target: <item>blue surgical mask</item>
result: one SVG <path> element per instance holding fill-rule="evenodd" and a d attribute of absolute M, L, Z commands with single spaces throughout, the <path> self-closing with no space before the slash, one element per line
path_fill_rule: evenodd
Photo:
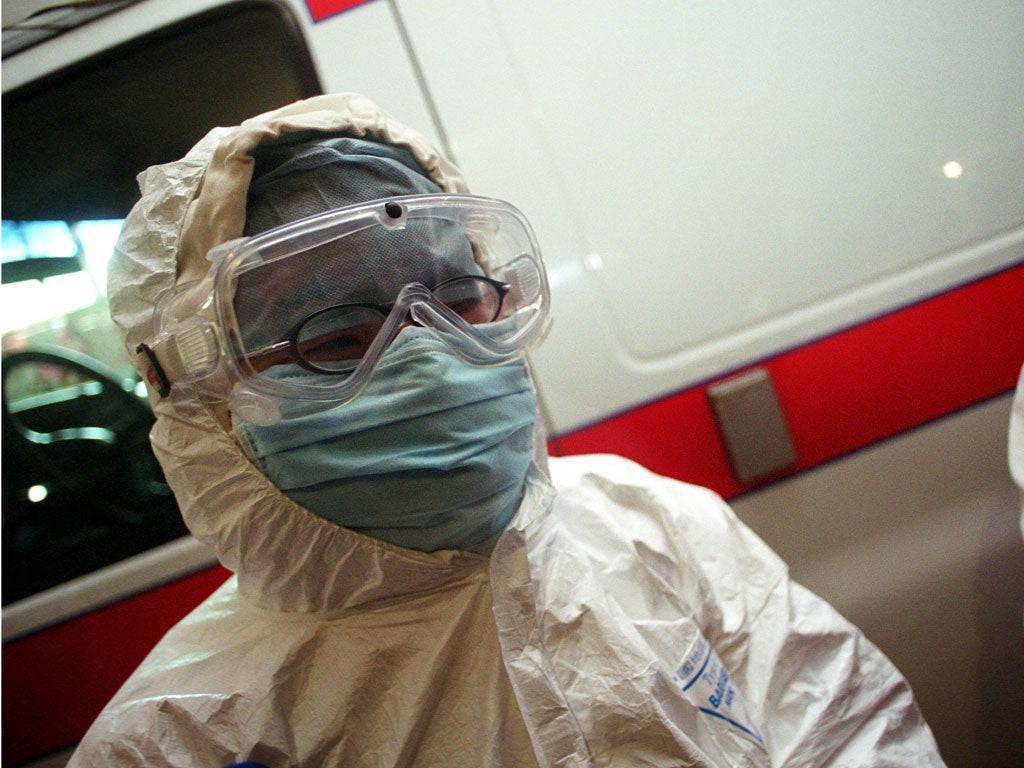
<path fill-rule="evenodd" d="M 510 521 L 517 509 L 533 454 L 533 429 L 537 411 L 535 394 L 524 362 L 520 359 L 494 367 L 476 367 L 463 362 L 429 331 L 413 327 L 403 329 L 356 400 L 326 412 L 288 418 L 268 427 L 240 423 L 236 429 L 268 477 L 286 495 L 310 511 L 341 526 L 398 545 L 427 552 L 445 549 L 485 551 Z"/>

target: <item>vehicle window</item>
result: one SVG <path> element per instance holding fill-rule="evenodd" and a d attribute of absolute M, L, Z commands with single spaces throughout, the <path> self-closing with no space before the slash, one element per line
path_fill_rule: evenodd
<path fill-rule="evenodd" d="M 147 443 L 153 417 L 138 378 L 129 364 L 109 315 L 105 293 L 106 267 L 121 221 L 3 221 L 3 283 L 0 298 L 0 323 L 2 328 L 3 474 L 3 599 L 4 605 L 186 533 L 173 499 Z"/>
<path fill-rule="evenodd" d="M 106 267 L 121 225 L 121 220 L 75 222 L 21 222 L 3 221 L 3 284 L 0 288 L 0 328 L 3 334 L 3 354 L 41 346 L 63 347 L 89 356 L 117 371 L 123 380 L 134 375 L 111 323 L 106 300 Z M 4 378 L 5 387 L 14 386 L 17 381 Z M 7 394 L 14 398 L 18 393 L 11 389 Z"/>
<path fill-rule="evenodd" d="M 269 2 L 232 3 L 114 47 L 100 56 L 3 94 L 3 279 L 1 300 L 3 421 L 2 596 L 6 605 L 188 533 L 147 441 L 154 418 L 138 376 L 129 363 L 106 302 L 106 270 L 122 221 L 138 197 L 136 175 L 148 166 L 178 159 L 215 125 L 235 125 L 246 117 L 320 92 L 317 76 L 296 24 L 285 5 Z"/>

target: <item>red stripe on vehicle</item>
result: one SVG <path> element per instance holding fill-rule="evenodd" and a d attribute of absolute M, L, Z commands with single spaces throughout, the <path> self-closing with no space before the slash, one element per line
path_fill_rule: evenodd
<path fill-rule="evenodd" d="M 2 764 L 13 765 L 48 753 L 78 741 L 108 701 L 158 641 L 174 625 L 223 582 L 230 573 L 217 566 L 103 608 L 9 644 L 3 647 L 2 666 L 3 679 L 2 708 L 3 725 Z"/>
<path fill-rule="evenodd" d="M 756 363 L 770 372 L 799 457 L 796 465 L 768 479 L 773 480 L 816 466 L 1013 389 L 1024 359 L 1024 264 Z M 611 452 L 632 458 L 655 472 L 712 488 L 727 498 L 764 483 L 742 484 L 733 477 L 706 394 L 710 381 L 551 440 L 554 455 Z"/>
<path fill-rule="evenodd" d="M 371 0 L 306 0 L 306 4 L 313 20 L 317 22 L 370 1 Z"/>

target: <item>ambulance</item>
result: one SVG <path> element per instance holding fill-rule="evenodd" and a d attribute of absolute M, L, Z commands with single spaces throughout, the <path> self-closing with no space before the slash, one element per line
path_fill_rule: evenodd
<path fill-rule="evenodd" d="M 153 416 L 107 312 L 104 271 L 121 221 L 137 197 L 136 174 L 150 165 L 178 159 L 209 130 L 317 93 L 364 93 L 397 119 L 424 132 L 464 171 L 474 193 L 509 201 L 522 210 L 535 228 L 549 272 L 555 324 L 532 358 L 552 455 L 604 452 L 625 455 L 664 475 L 712 488 L 789 564 L 792 575 L 858 625 L 908 677 L 949 766 L 1024 766 L 1024 560 L 1020 494 L 1008 470 L 1007 428 L 1024 352 L 1024 8 L 1018 0 L 674 2 L 443 0 L 4 0 L 2 61 L 3 375 L 3 765 L 61 767 L 92 720 L 161 635 L 230 575 L 187 532 L 146 440 Z"/>

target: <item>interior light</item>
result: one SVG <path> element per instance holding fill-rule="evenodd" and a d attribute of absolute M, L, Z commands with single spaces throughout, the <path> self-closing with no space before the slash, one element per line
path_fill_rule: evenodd
<path fill-rule="evenodd" d="M 46 486 L 42 485 L 33 485 L 28 489 L 27 494 L 29 501 L 36 503 L 43 501 L 48 495 L 48 490 Z"/>
<path fill-rule="evenodd" d="M 943 172 L 946 177 L 950 179 L 959 179 L 963 174 L 963 168 L 960 163 L 953 161 L 948 161 L 943 167 Z"/>

